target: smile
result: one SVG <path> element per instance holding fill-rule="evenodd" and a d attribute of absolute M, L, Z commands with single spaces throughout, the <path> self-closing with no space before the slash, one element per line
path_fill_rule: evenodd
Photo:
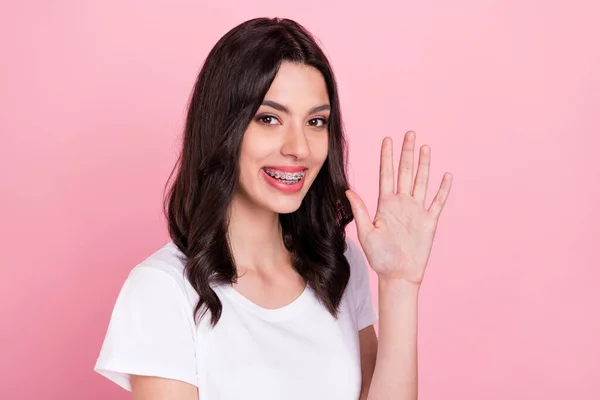
<path fill-rule="evenodd" d="M 261 169 L 263 177 L 273 187 L 284 193 L 294 193 L 299 191 L 302 189 L 305 179 L 306 173 L 306 169 L 294 172 L 281 171 L 276 169 L 266 167 Z"/>
<path fill-rule="evenodd" d="M 299 182 L 305 175 L 305 171 L 293 172 L 286 172 L 273 169 L 269 168 L 264 168 L 264 171 L 270 176 L 283 182 L 287 184 L 293 184 Z"/>

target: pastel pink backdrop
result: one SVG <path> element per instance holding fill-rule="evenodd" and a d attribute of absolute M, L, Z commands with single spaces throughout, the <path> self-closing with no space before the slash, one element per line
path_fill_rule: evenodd
<path fill-rule="evenodd" d="M 116 296 L 129 270 L 168 239 L 160 207 L 163 186 L 175 160 L 188 95 L 202 61 L 218 38 L 237 23 L 256 16 L 285 16 L 298 20 L 320 38 L 337 74 L 347 132 L 351 142 L 351 180 L 374 214 L 376 204 L 379 146 L 385 134 L 394 137 L 397 156 L 405 129 L 416 130 L 419 144 L 429 143 L 433 157 L 430 200 L 445 170 L 454 174 L 454 187 L 442 219 L 420 299 L 419 336 L 420 399 L 600 399 L 599 237 L 600 205 L 599 121 L 600 97 L 599 2 L 475 1 L 382 2 L 314 1 L 287 2 L 263 0 L 250 2 L 32 1 L 4 3 L 1 7 L 0 163 L 2 270 L 0 281 L 1 324 L 0 399 L 127 399 L 129 394 L 92 371 Z"/>

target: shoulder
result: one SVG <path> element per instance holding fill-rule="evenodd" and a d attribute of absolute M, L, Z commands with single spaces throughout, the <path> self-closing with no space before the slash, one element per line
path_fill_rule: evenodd
<path fill-rule="evenodd" d="M 346 249 L 344 253 L 347 258 L 352 258 L 356 257 L 357 252 L 361 251 L 360 250 L 359 246 L 354 239 L 349 238 L 351 237 L 346 236 L 345 240 L 346 242 Z"/>
<path fill-rule="evenodd" d="M 358 275 L 362 275 L 369 272 L 368 271 L 367 265 L 363 254 L 362 249 L 358 243 L 353 239 L 346 237 L 346 249 L 344 254 L 350 266 L 351 274 Z"/>
<path fill-rule="evenodd" d="M 184 270 L 185 266 L 184 255 L 173 242 L 169 241 L 134 267 L 131 272 L 132 273 L 136 272 L 141 269 L 150 270 L 154 271 L 154 273 L 160 273 L 168 275 L 177 281 L 185 278 Z"/>
<path fill-rule="evenodd" d="M 135 292 L 149 296 L 157 297 L 177 295 L 190 305 L 195 303 L 197 295 L 185 275 L 185 259 L 184 255 L 173 242 L 169 241 L 146 258 L 132 268 L 128 275 L 124 286 Z"/>
<path fill-rule="evenodd" d="M 179 254 L 175 246 L 168 243 L 132 268 L 122 287 L 112 311 L 108 327 L 101 351 L 96 363 L 95 370 L 128 390 L 132 390 L 132 375 L 152 376 L 179 380 L 197 386 L 195 351 L 196 328 L 193 316 L 194 300 L 190 295 L 184 273 L 184 262 L 178 258 Z"/>
<path fill-rule="evenodd" d="M 353 292 L 359 291 L 364 287 L 365 283 L 368 284 L 369 276 L 368 267 L 361 248 L 359 244 L 353 239 L 346 237 L 346 249 L 344 253 L 350 267 L 349 289 Z"/>
<path fill-rule="evenodd" d="M 348 287 L 350 296 L 354 303 L 354 307 L 353 311 L 355 314 L 357 329 L 360 330 L 375 323 L 378 317 L 377 313 L 372 302 L 370 284 L 370 269 L 361 247 L 356 241 L 346 237 L 347 248 L 345 252 L 346 257 L 350 266 L 350 277 Z"/>

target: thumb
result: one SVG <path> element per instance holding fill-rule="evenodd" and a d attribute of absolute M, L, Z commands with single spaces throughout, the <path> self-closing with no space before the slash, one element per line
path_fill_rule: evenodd
<path fill-rule="evenodd" d="M 352 211 L 355 221 L 359 238 L 364 237 L 373 227 L 369 214 L 368 210 L 363 201 L 358 194 L 351 190 L 347 190 L 345 193 L 350 203 Z"/>

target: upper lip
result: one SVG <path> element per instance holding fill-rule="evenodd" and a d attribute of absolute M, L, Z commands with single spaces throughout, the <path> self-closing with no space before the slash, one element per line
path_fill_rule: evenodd
<path fill-rule="evenodd" d="M 291 173 L 303 171 L 309 168 L 302 166 L 273 166 L 269 165 L 271 166 L 265 166 L 262 168 L 266 168 L 280 171 L 285 172 L 291 172 Z"/>

